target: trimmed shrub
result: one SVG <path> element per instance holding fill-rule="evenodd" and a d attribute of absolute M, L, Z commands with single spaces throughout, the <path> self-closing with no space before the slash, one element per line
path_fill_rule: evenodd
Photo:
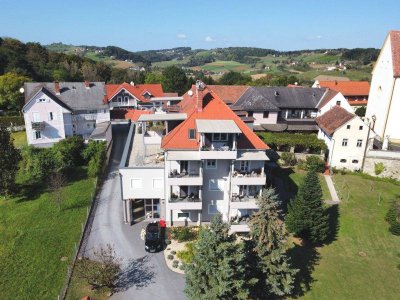
<path fill-rule="evenodd" d="M 263 132 L 262 133 L 258 133 L 259 137 L 266 143 L 274 149 L 279 149 L 283 151 L 282 149 L 286 149 L 290 147 L 293 147 L 301 149 L 308 149 L 310 152 L 315 153 L 322 150 L 326 150 L 327 148 L 323 140 L 318 139 L 317 134 L 311 134 L 291 133 L 285 132 L 281 133 Z"/>
<path fill-rule="evenodd" d="M 185 267 L 182 263 L 179 267 L 180 270 L 184 271 L 185 269 Z"/>
<path fill-rule="evenodd" d="M 297 163 L 297 159 L 295 158 L 295 154 L 293 153 L 287 152 L 283 152 L 281 155 L 280 159 L 282 160 L 285 166 L 293 166 Z"/>
<path fill-rule="evenodd" d="M 174 251 L 171 251 L 172 256 L 173 255 L 176 255 L 176 251 L 172 250 Z"/>
<path fill-rule="evenodd" d="M 394 200 L 396 201 L 392 201 L 388 211 L 385 217 L 385 220 L 390 224 L 389 231 L 393 234 L 399 236 L 400 234 L 400 201 L 398 200 Z"/>
<path fill-rule="evenodd" d="M 374 168 L 375 175 L 380 175 L 385 169 L 385 167 L 383 163 L 381 162 L 377 163 L 375 163 Z"/>
<path fill-rule="evenodd" d="M 396 223 L 392 225 L 391 225 L 389 229 L 389 230 L 393 235 L 400 236 L 400 223 Z"/>
<path fill-rule="evenodd" d="M 170 260 L 173 260 L 174 258 L 174 256 L 170 254 L 166 257 Z"/>
<path fill-rule="evenodd" d="M 179 261 L 178 260 L 174 260 L 172 264 L 173 268 L 177 268 L 179 265 Z"/>
<path fill-rule="evenodd" d="M 182 242 L 189 241 L 196 239 L 197 235 L 197 233 L 193 228 L 189 227 L 174 227 L 172 228 L 171 229 L 171 237 L 174 239 L 178 240 L 178 242 Z"/>
<path fill-rule="evenodd" d="M 323 173 L 325 170 L 325 163 L 320 157 L 313 155 L 312 156 L 308 156 L 306 159 L 306 167 L 307 171 L 315 171 L 321 173 Z"/>

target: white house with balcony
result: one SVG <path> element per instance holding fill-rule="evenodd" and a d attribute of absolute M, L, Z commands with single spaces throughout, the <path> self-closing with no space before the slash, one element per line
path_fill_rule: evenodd
<path fill-rule="evenodd" d="M 209 222 L 215 214 L 220 213 L 225 221 L 231 223 L 232 231 L 245 232 L 249 230 L 246 222 L 254 211 L 258 209 L 256 202 L 266 181 L 264 165 L 269 160 L 265 152 L 269 148 L 252 131 L 215 93 L 202 83 L 198 83 L 196 93 L 180 102 L 181 112 L 174 114 L 165 114 L 156 118 L 166 118 L 160 145 L 146 143 L 146 136 L 152 136 L 151 128 L 144 124 L 151 116 L 142 116 L 145 120 L 139 120 L 140 125 L 131 130 L 131 138 L 129 137 L 120 169 L 125 223 L 131 223 L 140 207 L 144 206 L 145 217 L 161 217 L 171 225 L 192 225 Z M 146 191 L 147 195 L 141 192 Z"/>
<path fill-rule="evenodd" d="M 105 94 L 105 84 L 102 82 L 48 82 L 46 83 L 25 83 L 24 88 L 26 102 L 22 110 L 24 117 L 28 144 L 40 147 L 48 147 L 68 136 L 80 135 L 86 140 L 93 139 L 106 141 L 110 143 L 112 139 L 110 117 L 109 110 Z"/>

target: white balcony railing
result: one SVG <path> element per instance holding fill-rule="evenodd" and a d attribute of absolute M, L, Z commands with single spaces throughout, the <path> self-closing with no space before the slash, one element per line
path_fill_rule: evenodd
<path fill-rule="evenodd" d="M 76 114 L 78 115 L 73 115 L 72 118 L 73 121 L 95 121 L 97 118 L 97 114 Z"/>

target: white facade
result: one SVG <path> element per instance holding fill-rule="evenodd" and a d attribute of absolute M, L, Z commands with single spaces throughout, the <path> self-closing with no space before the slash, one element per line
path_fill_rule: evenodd
<path fill-rule="evenodd" d="M 400 112 L 400 78 L 394 76 L 392 51 L 392 47 L 400 47 L 400 45 L 391 45 L 390 33 L 384 43 L 377 61 L 372 73 L 372 78 L 370 91 L 366 114 L 366 118 L 373 122 L 372 120 L 375 119 L 373 126 L 378 138 L 382 141 L 387 138 L 392 141 L 399 142 L 400 140 L 400 119 L 397 114 Z"/>
<path fill-rule="evenodd" d="M 319 129 L 318 138 L 323 139 L 328 147 L 329 153 L 328 162 L 330 166 L 340 169 L 344 168 L 351 170 L 361 170 L 365 151 L 368 143 L 367 140 L 369 128 L 358 116 L 356 116 L 337 129 L 331 136 L 327 134 L 321 129 Z M 373 133 L 371 130 L 369 138 L 373 137 Z"/>
<path fill-rule="evenodd" d="M 346 99 L 341 93 L 337 93 L 331 100 L 319 109 L 318 114 L 318 116 L 322 115 L 328 111 L 335 106 L 338 105 L 345 109 L 347 111 L 351 113 L 354 113 L 354 109 L 352 108 Z"/>
<path fill-rule="evenodd" d="M 254 121 L 254 125 L 269 124 L 277 124 L 278 120 L 278 112 L 271 112 L 265 111 L 267 112 L 260 112 L 256 111 L 253 113 Z"/>

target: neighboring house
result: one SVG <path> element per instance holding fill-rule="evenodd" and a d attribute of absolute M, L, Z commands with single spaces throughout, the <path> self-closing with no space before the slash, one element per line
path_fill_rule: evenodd
<path fill-rule="evenodd" d="M 60 83 L 49 82 L 45 83 L 25 83 L 24 87 L 25 95 L 25 104 L 22 110 L 24 117 L 28 144 L 40 147 L 48 147 L 68 136 L 80 135 L 86 140 L 92 139 L 99 140 L 107 140 L 109 144 L 112 138 L 111 134 L 110 117 L 108 105 L 105 96 L 105 84 L 102 82 L 62 82 Z"/>
<path fill-rule="evenodd" d="M 209 222 L 215 213 L 221 213 L 225 221 L 232 221 L 232 231 L 248 231 L 249 229 L 245 222 L 257 207 L 255 199 L 261 195 L 261 191 L 266 182 L 265 162 L 269 160 L 265 153 L 268 147 L 223 101 L 215 92 L 203 83 L 197 82 L 195 91 L 187 95 L 179 105 L 181 109 L 178 113 L 143 115 L 138 120 L 139 124 L 135 134 L 132 127 L 121 163 L 120 171 L 123 190 L 124 214 L 125 222 L 130 223 L 135 219 L 138 206 L 144 208 L 145 216 L 154 218 L 162 217 L 171 225 L 199 224 L 203 222 Z M 154 127 L 155 122 L 163 122 L 167 125 L 162 128 Z M 148 122 L 154 125 L 150 128 Z"/>
<path fill-rule="evenodd" d="M 370 122 L 373 129 L 376 133 L 378 138 L 383 144 L 384 149 L 388 149 L 388 141 L 400 143 L 400 119 L 398 115 L 400 111 L 400 31 L 390 31 L 385 40 L 379 56 L 372 73 L 372 78 L 369 99 L 366 113 L 366 117 Z"/>
<path fill-rule="evenodd" d="M 340 106 L 350 113 L 353 113 L 353 109 L 346 99 L 345 98 L 341 93 L 334 90 L 328 89 L 327 88 L 326 92 L 322 98 L 317 105 L 318 110 L 318 114 L 317 115 L 319 116 L 325 113 L 332 108 L 336 106 Z"/>
<path fill-rule="evenodd" d="M 332 102 L 342 105 L 348 110 L 348 105 L 341 94 L 327 89 L 322 89 L 303 87 L 304 88 L 280 87 L 249 87 L 244 93 L 231 107 L 241 118 L 253 118 L 253 129 L 256 131 L 267 131 L 318 132 L 315 120 L 320 111 L 324 112 L 332 106 Z"/>
<path fill-rule="evenodd" d="M 355 109 L 367 105 L 368 101 L 369 93 L 370 89 L 370 85 L 368 81 L 336 81 L 338 80 L 328 81 L 316 80 L 312 87 L 315 88 L 328 88 L 340 92 L 346 99 L 351 106 Z"/>
<path fill-rule="evenodd" d="M 361 170 L 365 153 L 365 148 L 368 144 L 367 140 L 373 136 L 373 132 L 369 130 L 368 126 L 363 122 L 361 118 L 339 106 L 335 106 L 322 115 L 316 118 L 316 122 L 319 128 L 318 137 L 319 138 L 324 140 L 327 146 L 329 151 L 327 160 L 330 167 L 340 168 L 345 168 L 351 170 Z"/>

